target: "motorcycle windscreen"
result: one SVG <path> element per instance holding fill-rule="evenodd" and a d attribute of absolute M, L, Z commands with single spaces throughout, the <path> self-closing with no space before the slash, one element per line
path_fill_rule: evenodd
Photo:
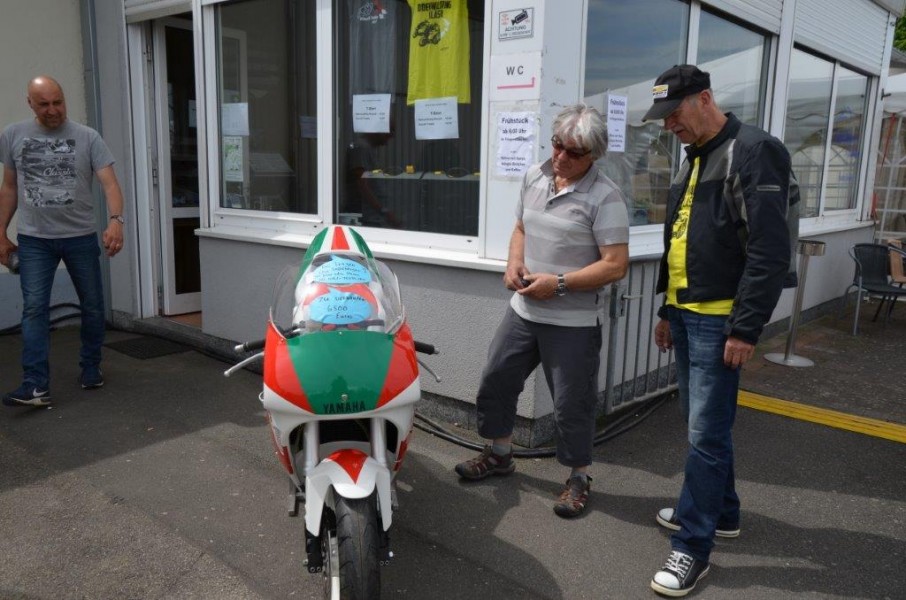
<path fill-rule="evenodd" d="M 354 252 L 332 251 L 317 256 L 300 270 L 286 269 L 278 280 L 271 309 L 271 318 L 278 330 L 288 337 L 302 336 L 318 333 L 342 330 L 393 333 L 399 329 L 404 319 L 397 278 L 384 263 Z"/>

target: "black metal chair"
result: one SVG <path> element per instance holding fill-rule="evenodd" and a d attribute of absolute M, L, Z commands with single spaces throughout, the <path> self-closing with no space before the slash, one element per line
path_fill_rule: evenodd
<path fill-rule="evenodd" d="M 848 295 L 853 288 L 857 289 L 856 306 L 853 328 L 853 335 L 857 334 L 862 297 L 863 293 L 873 294 L 881 297 L 881 301 L 872 320 L 876 321 L 885 301 L 890 303 L 888 310 L 885 314 L 885 323 L 889 317 L 894 303 L 899 297 L 906 296 L 906 289 L 891 284 L 889 279 L 890 271 L 890 246 L 879 244 L 856 244 L 848 251 L 855 263 L 855 270 L 853 282 L 848 286 L 843 296 L 844 308 Z"/>

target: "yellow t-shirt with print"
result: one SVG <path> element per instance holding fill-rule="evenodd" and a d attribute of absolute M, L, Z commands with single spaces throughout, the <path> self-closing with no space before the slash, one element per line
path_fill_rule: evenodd
<path fill-rule="evenodd" d="M 691 217 L 692 201 L 698 180 L 700 159 L 696 157 L 693 161 L 689 181 L 677 217 L 673 223 L 671 234 L 671 243 L 667 258 L 668 268 L 668 285 L 666 293 L 666 304 L 701 314 L 712 315 L 727 315 L 731 312 L 733 303 L 732 299 L 687 303 L 683 304 L 677 301 L 677 290 L 688 287 L 688 279 L 686 270 L 688 225 Z"/>
<path fill-rule="evenodd" d="M 407 104 L 411 105 L 417 100 L 455 96 L 459 103 L 470 104 L 470 41 L 467 0 L 407 0 L 412 12 L 410 35 L 409 72 Z"/>

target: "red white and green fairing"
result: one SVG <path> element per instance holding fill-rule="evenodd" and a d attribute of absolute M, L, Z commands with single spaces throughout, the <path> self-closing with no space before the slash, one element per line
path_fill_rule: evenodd
<path fill-rule="evenodd" d="M 413 336 L 405 320 L 397 279 L 387 266 L 376 260 L 362 237 L 348 226 L 330 226 L 314 238 L 298 269 L 287 270 L 276 287 L 266 335 L 262 403 L 267 412 L 279 458 L 297 485 L 305 478 L 306 504 L 327 485 L 347 497 L 364 497 L 377 485 L 383 497 L 382 480 L 395 474 L 405 452 L 411 432 L 415 402 L 421 398 Z M 375 456 L 371 443 L 342 440 L 317 445 L 318 458 L 290 456 L 290 433 L 315 420 L 383 419 L 395 425 L 397 433 L 395 448 L 386 448 L 386 457 Z M 305 514 L 308 528 L 315 534 L 320 516 L 319 509 L 316 515 Z M 309 466 L 310 473 L 296 473 L 303 463 Z M 385 528 L 389 526 L 389 510 L 383 516 Z"/>

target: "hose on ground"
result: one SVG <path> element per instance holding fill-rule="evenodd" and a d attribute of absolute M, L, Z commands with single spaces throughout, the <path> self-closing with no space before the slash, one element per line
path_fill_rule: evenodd
<path fill-rule="evenodd" d="M 629 411 L 608 425 L 594 437 L 593 443 L 595 446 L 614 438 L 626 432 L 640 424 L 664 404 L 669 395 L 665 395 L 649 400 L 637 409 Z M 453 433 L 429 418 L 416 412 L 414 426 L 425 432 L 465 448 L 480 451 L 484 448 L 483 444 L 466 439 Z M 548 458 L 556 455 L 556 447 L 542 447 L 533 449 L 519 450 L 514 450 L 513 456 L 517 458 Z"/>

